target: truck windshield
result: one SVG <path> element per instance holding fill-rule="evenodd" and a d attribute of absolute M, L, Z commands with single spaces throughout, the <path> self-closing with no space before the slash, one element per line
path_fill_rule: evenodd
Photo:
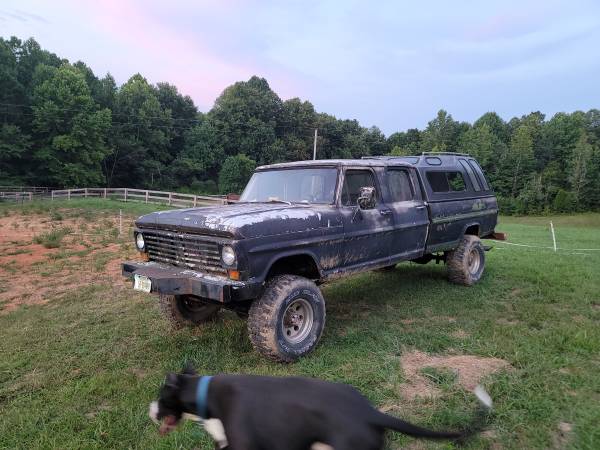
<path fill-rule="evenodd" d="M 281 202 L 319 204 L 330 204 L 334 202 L 334 194 L 337 177 L 337 168 L 305 168 L 298 169 L 268 170 L 254 173 L 240 198 L 240 202 Z"/>

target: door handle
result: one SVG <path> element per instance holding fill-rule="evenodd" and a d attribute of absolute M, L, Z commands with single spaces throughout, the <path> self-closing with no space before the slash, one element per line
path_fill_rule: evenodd
<path fill-rule="evenodd" d="M 426 208 L 426 205 L 419 205 L 418 207 L 417 205 L 415 209 L 422 209 Z"/>
<path fill-rule="evenodd" d="M 388 215 L 392 214 L 392 210 L 388 209 L 382 209 L 381 211 L 380 209 L 380 214 L 383 215 Z"/>

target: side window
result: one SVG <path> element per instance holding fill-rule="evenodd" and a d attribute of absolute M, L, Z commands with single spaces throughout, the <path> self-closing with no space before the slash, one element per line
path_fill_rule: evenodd
<path fill-rule="evenodd" d="M 447 172 L 447 176 L 451 192 L 452 191 L 465 191 L 466 187 L 463 176 L 460 172 Z"/>
<path fill-rule="evenodd" d="M 462 191 L 466 190 L 464 179 L 461 173 L 456 171 L 449 172 L 437 171 L 429 171 L 427 174 L 427 178 L 432 190 L 437 193 L 454 192 Z"/>
<path fill-rule="evenodd" d="M 347 170 L 345 174 L 344 182 L 342 190 L 342 194 L 341 201 L 343 206 L 355 206 L 360 195 L 360 189 L 363 187 L 376 187 L 373 174 L 370 170 Z M 376 192 L 376 199 L 378 196 Z"/>
<path fill-rule="evenodd" d="M 388 183 L 392 202 L 400 202 L 413 200 L 414 194 L 409 174 L 406 170 L 394 169 L 390 169 L 388 172 Z"/>
<path fill-rule="evenodd" d="M 486 191 L 490 189 L 489 185 L 484 175 L 482 170 L 479 165 L 475 160 L 468 160 L 469 164 L 474 170 L 477 174 L 480 180 L 484 190 L 486 190 Z"/>
<path fill-rule="evenodd" d="M 480 191 L 481 189 L 479 182 L 472 168 L 467 162 L 466 160 L 462 159 L 458 160 L 467 173 L 475 191 Z"/>

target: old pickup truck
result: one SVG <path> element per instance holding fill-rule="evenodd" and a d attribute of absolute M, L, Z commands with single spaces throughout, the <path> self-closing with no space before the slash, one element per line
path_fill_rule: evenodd
<path fill-rule="evenodd" d="M 449 281 L 469 286 L 481 279 L 485 264 L 485 249 L 480 239 L 494 237 L 498 211 L 496 198 L 478 162 L 468 155 L 453 153 L 425 153 L 419 156 L 399 157 L 374 157 L 355 160 L 320 160 L 275 164 L 257 168 L 238 201 L 230 205 L 156 212 L 141 217 L 135 222 L 134 240 L 143 260 L 122 263 L 123 274 L 134 280 L 134 289 L 158 294 L 160 307 L 175 326 L 197 325 L 214 318 L 220 308 L 229 309 L 248 319 L 249 337 L 255 349 L 269 358 L 281 361 L 292 361 L 312 350 L 320 340 L 325 325 L 326 307 L 319 285 L 335 278 L 374 269 L 389 270 L 404 261 L 426 263 L 433 260 L 446 262 Z"/>

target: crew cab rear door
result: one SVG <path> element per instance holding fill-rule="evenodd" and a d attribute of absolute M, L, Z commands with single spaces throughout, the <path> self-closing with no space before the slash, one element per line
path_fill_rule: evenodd
<path fill-rule="evenodd" d="M 366 266 L 385 265 L 388 261 L 393 228 L 393 215 L 391 209 L 382 200 L 381 187 L 377 181 L 377 176 L 373 169 L 368 167 L 362 168 L 351 167 L 344 170 L 340 199 L 340 208 L 344 229 L 344 240 L 340 250 L 342 254 L 343 266 L 349 269 L 360 269 Z M 373 209 L 358 209 L 357 202 L 361 187 L 375 187 L 377 203 Z"/>
<path fill-rule="evenodd" d="M 391 166 L 386 169 L 386 179 L 388 190 L 387 204 L 393 212 L 394 220 L 394 228 L 390 254 L 392 263 L 421 256 L 425 248 L 429 224 L 429 219 L 427 206 L 423 199 L 416 174 L 414 169 L 406 167 L 397 167 Z"/>

